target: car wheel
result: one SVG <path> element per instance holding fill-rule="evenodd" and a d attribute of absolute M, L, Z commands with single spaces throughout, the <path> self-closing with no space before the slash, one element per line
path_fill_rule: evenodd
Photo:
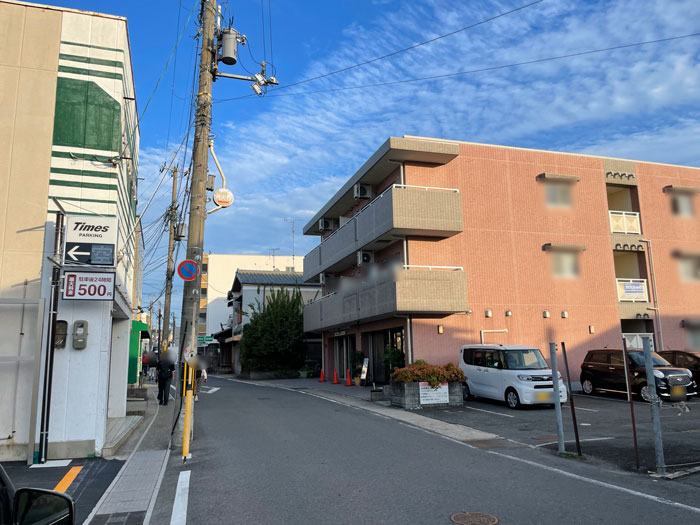
<path fill-rule="evenodd" d="M 505 395 L 505 399 L 507 404 L 509 408 L 514 409 L 518 409 L 521 405 L 518 394 L 514 389 L 511 388 L 506 391 Z"/>
<path fill-rule="evenodd" d="M 462 384 L 463 394 L 463 400 L 465 401 L 471 398 L 472 396 L 468 385 L 466 382 Z"/>
<path fill-rule="evenodd" d="M 595 392 L 595 388 L 591 380 L 590 379 L 586 379 L 582 381 L 582 389 L 585 394 L 590 395 L 594 394 Z"/>
<path fill-rule="evenodd" d="M 645 384 L 640 387 L 639 393 L 640 397 L 646 402 L 650 402 L 651 400 L 651 393 L 649 387 Z"/>

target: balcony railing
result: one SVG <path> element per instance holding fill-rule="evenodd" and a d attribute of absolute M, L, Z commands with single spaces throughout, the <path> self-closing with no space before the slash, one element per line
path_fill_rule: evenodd
<path fill-rule="evenodd" d="M 367 246 L 382 238 L 393 240 L 392 235 L 407 235 L 411 234 L 440 237 L 449 237 L 462 231 L 462 207 L 461 196 L 458 189 L 418 186 L 392 185 L 365 206 L 356 214 L 322 241 L 320 245 L 307 254 L 304 260 L 304 278 L 307 282 L 333 266 L 351 266 L 356 250 L 369 249 Z"/>
<path fill-rule="evenodd" d="M 419 313 L 445 315 L 467 310 L 467 295 L 465 274 L 462 267 L 422 266 L 404 266 L 394 270 L 386 270 L 373 277 L 362 280 L 345 280 L 337 291 L 326 295 L 304 307 L 304 331 L 318 331 L 353 323 L 375 320 L 399 314 Z"/>
<path fill-rule="evenodd" d="M 643 349 L 643 338 L 649 338 L 651 345 L 651 350 L 654 351 L 654 333 L 623 333 L 622 335 L 626 342 L 628 350 L 632 350 Z"/>
<path fill-rule="evenodd" d="M 640 219 L 640 214 L 637 212 L 615 211 L 609 211 L 609 217 L 611 232 L 613 233 L 636 234 L 641 234 Z"/>
<path fill-rule="evenodd" d="M 618 300 L 621 302 L 649 302 L 647 280 L 645 279 L 624 279 L 616 278 L 617 286 Z"/>

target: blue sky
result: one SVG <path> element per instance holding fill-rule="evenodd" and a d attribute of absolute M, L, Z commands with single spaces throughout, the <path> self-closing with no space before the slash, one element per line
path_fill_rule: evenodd
<path fill-rule="evenodd" d="M 291 254 L 291 228 L 284 218 L 296 219 L 296 255 L 308 253 L 318 241 L 299 235 L 304 224 L 338 188 L 389 136 L 417 135 L 700 166 L 700 37 L 494 71 L 456 76 L 437 80 L 310 94 L 304 92 L 357 86 L 496 66 L 632 43 L 700 32 L 700 3 L 695 0 L 617 0 L 613 1 L 549 0 L 469 30 L 365 66 L 286 89 L 285 85 L 330 72 L 433 38 L 528 3 L 524 0 L 455 2 L 451 0 L 271 0 L 272 44 L 267 0 L 234 0 L 224 3 L 225 21 L 233 14 L 235 29 L 248 36 L 249 48 L 239 49 L 240 63 L 222 70 L 240 75 L 259 70 L 253 59 L 274 58 L 275 74 L 283 89 L 254 98 L 247 82 L 219 79 L 213 87 L 215 147 L 237 201 L 230 209 L 211 214 L 207 222 L 205 249 L 218 253 L 269 253 L 270 247 Z M 196 10 L 141 122 L 140 203 L 145 204 L 160 178 L 158 169 L 184 136 L 195 55 Z M 128 17 L 139 110 L 143 110 L 177 38 L 196 0 L 122 1 L 55 0 L 61 5 Z M 160 262 L 165 242 L 160 243 L 147 270 L 144 293 L 160 292 L 162 285 Z M 146 214 L 146 224 L 162 214 L 171 190 L 166 180 Z M 262 32 L 261 3 L 265 10 L 265 39 Z"/>

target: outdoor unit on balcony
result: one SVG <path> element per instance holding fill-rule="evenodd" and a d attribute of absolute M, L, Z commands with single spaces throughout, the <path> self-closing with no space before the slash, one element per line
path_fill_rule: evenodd
<path fill-rule="evenodd" d="M 321 218 L 319 221 L 318 225 L 318 229 L 321 231 L 329 231 L 333 229 L 333 220 L 329 218 Z"/>
<path fill-rule="evenodd" d="M 372 195 L 372 189 L 371 185 L 361 184 L 355 184 L 353 188 L 353 196 L 355 200 L 362 199 L 370 199 Z"/>
<path fill-rule="evenodd" d="M 370 263 L 374 262 L 374 253 L 371 251 L 361 250 L 357 252 L 357 265 L 359 266 Z"/>

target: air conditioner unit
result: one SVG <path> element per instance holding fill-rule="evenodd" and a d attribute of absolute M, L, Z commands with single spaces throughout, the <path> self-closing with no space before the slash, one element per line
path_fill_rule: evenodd
<path fill-rule="evenodd" d="M 371 185 L 361 184 L 355 184 L 353 188 L 353 196 L 355 200 L 362 199 L 370 199 L 372 195 L 372 189 Z"/>
<path fill-rule="evenodd" d="M 318 225 L 318 229 L 321 231 L 329 231 L 333 229 L 333 220 L 329 218 L 321 218 L 319 221 Z"/>
<path fill-rule="evenodd" d="M 374 253 L 371 251 L 361 250 L 357 252 L 357 265 L 359 266 L 370 263 L 374 262 Z"/>

